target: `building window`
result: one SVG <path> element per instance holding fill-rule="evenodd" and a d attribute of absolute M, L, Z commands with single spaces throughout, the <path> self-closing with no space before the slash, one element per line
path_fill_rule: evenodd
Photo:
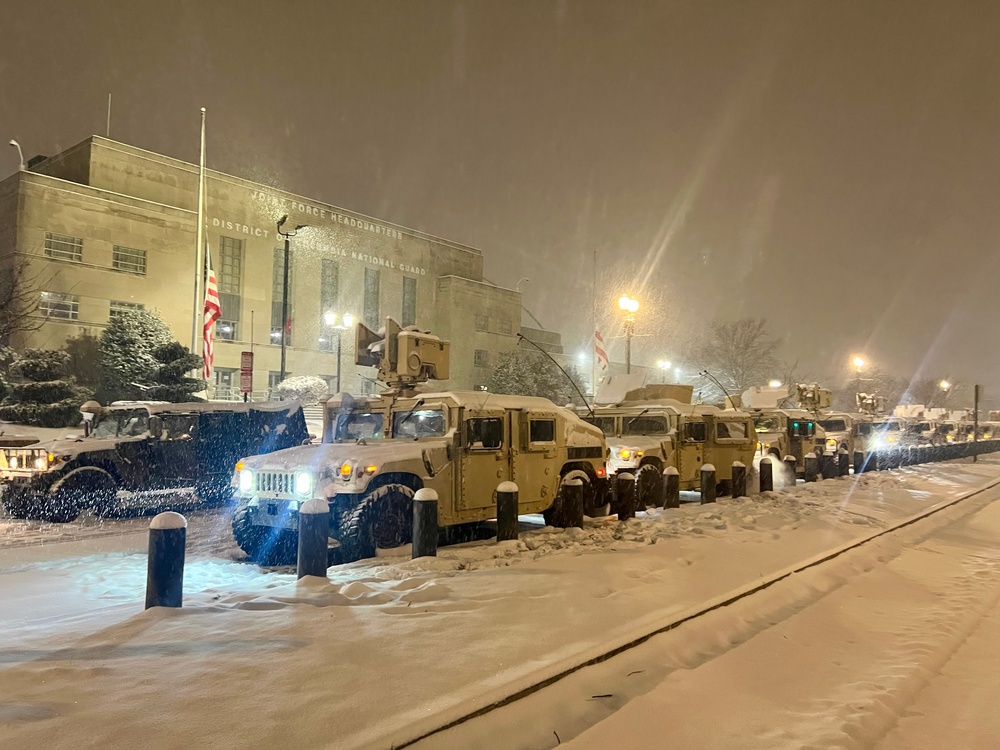
<path fill-rule="evenodd" d="M 110 307 L 109 318 L 113 318 L 126 311 L 144 310 L 144 305 L 140 303 L 134 303 L 125 301 L 113 300 L 110 303 Z"/>
<path fill-rule="evenodd" d="M 220 300 L 221 316 L 216 326 L 216 337 L 225 340 L 237 340 L 239 332 L 238 328 L 241 315 L 243 252 L 243 240 L 222 236 L 220 240 L 220 263 L 218 281 L 218 288 Z"/>
<path fill-rule="evenodd" d="M 113 248 L 113 262 L 112 264 L 114 269 L 137 274 L 146 274 L 146 251 L 141 249 L 136 249 L 115 245 Z"/>
<path fill-rule="evenodd" d="M 79 296 L 42 291 L 40 295 L 39 313 L 50 319 L 73 320 L 79 320 Z"/>
<path fill-rule="evenodd" d="M 478 331 L 484 331 L 484 332 L 489 330 L 489 319 L 487 315 L 483 315 L 477 314 L 475 317 L 475 329 Z"/>
<path fill-rule="evenodd" d="M 498 329 L 500 334 L 510 335 L 512 332 L 512 321 L 508 318 L 501 318 L 498 325 Z"/>
<path fill-rule="evenodd" d="M 416 325 L 416 289 L 417 283 L 415 278 L 403 276 L 402 322 L 401 323 L 403 327 Z"/>
<path fill-rule="evenodd" d="M 271 344 L 280 344 L 283 321 L 284 271 L 284 252 L 282 248 L 275 248 L 273 253 L 272 274 L 272 308 L 270 338 Z M 293 305 L 292 301 L 293 275 L 294 265 L 290 256 L 288 274 L 289 279 L 288 314 L 288 325 L 285 334 L 285 345 L 291 345 L 292 341 Z"/>
<path fill-rule="evenodd" d="M 236 388 L 239 384 L 239 371 L 233 368 L 214 368 L 215 386 L 215 398 L 230 398 L 234 397 Z"/>
<path fill-rule="evenodd" d="M 477 349 L 474 354 L 474 365 L 480 367 L 485 367 L 489 366 L 489 351 Z"/>
<path fill-rule="evenodd" d="M 365 268 L 365 275 L 364 298 L 364 322 L 367 327 L 376 331 L 381 327 L 380 322 L 380 273 L 379 269 Z"/>
<path fill-rule="evenodd" d="M 82 238 L 75 237 L 52 233 L 46 233 L 44 243 L 45 253 L 48 257 L 59 260 L 78 262 L 82 262 L 82 248 L 83 242 Z"/>
<path fill-rule="evenodd" d="M 331 259 L 322 259 L 321 266 L 320 310 L 321 332 L 319 339 L 319 348 L 324 351 L 334 351 L 334 338 L 339 338 L 340 332 L 333 329 L 327 319 L 332 314 L 335 325 L 340 323 L 343 318 L 342 313 L 339 309 L 339 264 Z"/>

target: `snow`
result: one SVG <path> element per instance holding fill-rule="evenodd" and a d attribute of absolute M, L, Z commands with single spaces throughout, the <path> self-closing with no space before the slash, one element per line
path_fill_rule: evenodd
<path fill-rule="evenodd" d="M 329 504 L 326 499 L 320 498 L 311 498 L 301 505 L 299 509 L 299 513 L 308 515 L 319 514 L 325 514 L 329 513 Z M 418 500 L 423 498 L 414 498 Z"/>
<path fill-rule="evenodd" d="M 679 475 L 679 472 L 677 468 L 673 466 L 668 466 L 664 469 L 663 474 L 668 475 Z"/>
<path fill-rule="evenodd" d="M 383 557 L 329 569 L 330 580 L 297 580 L 288 569 L 264 570 L 245 563 L 231 540 L 223 512 L 191 513 L 184 609 L 142 611 L 146 564 L 142 519 L 98 526 L 89 519 L 55 528 L 0 518 L 0 626 L 6 638 L 0 657 L 0 746 L 91 746 L 388 747 L 408 742 L 550 678 L 571 673 L 543 691 L 423 740 L 419 747 L 494 747 L 502 730 L 504 747 L 553 747 L 557 740 L 583 747 L 641 747 L 640 735 L 669 746 L 770 747 L 827 746 L 857 725 L 862 739 L 876 736 L 853 717 L 858 711 L 888 716 L 880 705 L 915 694 L 903 668 L 908 655 L 921 670 L 940 662 L 934 639 L 947 630 L 956 644 L 964 630 L 948 628 L 947 612 L 984 612 L 1000 591 L 1000 554 L 992 552 L 1000 519 L 983 516 L 964 537 L 922 541 L 929 520 L 907 527 L 909 538 L 883 537 L 827 566 L 792 573 L 803 563 L 881 532 L 887 525 L 1000 482 L 1000 461 L 935 464 L 801 485 L 757 498 L 722 498 L 710 508 L 688 502 L 678 509 L 651 509 L 622 524 L 612 518 L 588 519 L 583 529 L 558 530 L 536 523 L 516 540 L 440 548 L 436 558 Z M 774 581 L 763 606 L 754 594 L 680 626 L 678 621 Z M 592 668 L 582 666 L 661 627 L 669 631 Z M 627 689 L 590 683 L 619 668 L 621 658 L 643 673 L 614 675 Z M 1000 490 L 988 489 L 972 500 L 988 509 Z M 976 553 L 957 558 L 949 550 L 963 545 Z M 583 685 L 590 691 L 580 702 L 571 691 Z M 885 645 L 897 635 L 911 650 Z M 837 676 L 856 680 L 837 692 Z M 549 707 L 555 724 L 537 718 Z M 865 619 L 875 609 L 883 619 Z"/>
<path fill-rule="evenodd" d="M 702 473 L 709 472 L 715 472 L 715 466 L 711 464 L 702 464 L 701 471 Z"/>
<path fill-rule="evenodd" d="M 518 487 L 516 483 L 508 481 L 504 481 L 499 484 L 497 488 L 497 493 L 518 493 Z"/>
<path fill-rule="evenodd" d="M 151 522 L 149 527 L 150 529 L 161 530 L 182 529 L 187 527 L 187 521 L 183 515 L 179 513 L 171 511 L 167 511 L 156 515 Z"/>

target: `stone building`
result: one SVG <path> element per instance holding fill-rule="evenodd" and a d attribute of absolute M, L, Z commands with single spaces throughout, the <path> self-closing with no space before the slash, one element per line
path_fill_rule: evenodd
<path fill-rule="evenodd" d="M 215 376 L 209 395 L 227 399 L 238 396 L 240 352 L 254 351 L 254 392 L 258 398 L 279 380 L 283 261 L 282 238 L 276 234 L 276 221 L 287 213 L 289 226 L 308 225 L 291 240 L 287 374 L 324 376 L 333 391 L 370 392 L 372 370 L 354 365 L 354 333 L 344 322 L 360 321 L 377 330 L 388 315 L 405 325 L 416 324 L 452 341 L 451 388 L 471 388 L 485 384 L 493 357 L 516 346 L 521 316 L 521 294 L 484 281 L 482 253 L 477 249 L 209 169 L 206 178 L 206 227 L 209 252 L 218 281 L 223 316 L 216 329 Z M 58 347 L 85 328 L 96 336 L 118 311 L 141 306 L 156 311 L 185 345 L 201 340 L 194 297 L 198 166 L 94 135 L 56 156 L 32 159 L 28 167 L 0 182 L 0 273 L 26 258 L 39 287 L 41 326 L 10 341 L 15 348 Z"/>

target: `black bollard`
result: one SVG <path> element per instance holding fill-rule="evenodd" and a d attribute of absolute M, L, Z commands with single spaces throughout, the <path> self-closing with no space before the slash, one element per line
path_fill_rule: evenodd
<path fill-rule="evenodd" d="M 563 508 L 564 522 L 567 528 L 572 527 L 583 528 L 584 511 L 583 506 L 583 481 L 579 478 L 569 478 L 562 481 L 563 499 Z"/>
<path fill-rule="evenodd" d="M 679 472 L 674 466 L 668 466 L 663 472 L 664 496 L 664 508 L 680 508 L 679 495 Z"/>
<path fill-rule="evenodd" d="M 297 552 L 297 578 L 308 576 L 326 577 L 328 565 L 329 503 L 323 498 L 313 498 L 303 503 L 299 510 L 299 518 Z"/>
<path fill-rule="evenodd" d="M 428 556 L 436 556 L 438 539 L 438 497 L 437 492 L 429 488 L 422 488 L 414 495 L 413 502 L 412 559 Z"/>
<path fill-rule="evenodd" d="M 816 482 L 818 473 L 818 457 L 813 453 L 808 453 L 804 458 L 804 478 L 806 482 Z"/>
<path fill-rule="evenodd" d="M 854 473 L 857 475 L 864 472 L 865 468 L 865 462 L 866 456 L 864 451 L 854 451 L 852 460 Z"/>
<path fill-rule="evenodd" d="M 187 522 L 184 516 L 175 512 L 164 512 L 154 517 L 150 524 L 149 531 L 145 608 L 158 607 L 181 607 L 183 595 L 183 573 L 185 558 L 186 532 Z"/>
<path fill-rule="evenodd" d="M 519 535 L 518 509 L 518 486 L 513 482 L 505 481 L 500 484 L 497 489 L 497 542 L 517 539 Z"/>
<path fill-rule="evenodd" d="M 874 464 L 874 468 L 879 471 L 883 471 L 889 469 L 889 464 L 888 451 L 882 448 L 878 448 L 874 453 L 872 460 Z"/>
<path fill-rule="evenodd" d="M 732 497 L 744 497 L 747 493 L 747 470 L 745 464 L 735 460 L 732 465 L 732 485 Z"/>
<path fill-rule="evenodd" d="M 836 478 L 839 474 L 839 465 L 837 457 L 835 454 L 829 453 L 831 454 L 825 454 L 822 458 L 822 476 L 824 480 Z"/>
<path fill-rule="evenodd" d="M 906 465 L 916 465 L 918 462 L 918 450 L 916 446 L 909 446 L 906 450 L 907 454 L 906 459 Z"/>
<path fill-rule="evenodd" d="M 710 464 L 706 464 L 701 467 L 700 478 L 701 504 L 713 503 L 716 502 L 716 472 L 714 466 Z"/>
<path fill-rule="evenodd" d="M 838 462 L 838 472 L 839 476 L 844 477 L 849 476 L 850 472 L 850 454 L 845 449 L 841 448 L 838 452 L 837 456 Z"/>
<path fill-rule="evenodd" d="M 635 480 L 632 474 L 625 472 L 616 475 L 616 482 L 618 498 L 618 511 L 617 516 L 619 521 L 624 521 L 635 517 Z"/>
<path fill-rule="evenodd" d="M 773 492 L 773 476 L 772 459 L 765 457 L 760 460 L 759 465 L 759 487 L 760 493 L 769 492 Z"/>

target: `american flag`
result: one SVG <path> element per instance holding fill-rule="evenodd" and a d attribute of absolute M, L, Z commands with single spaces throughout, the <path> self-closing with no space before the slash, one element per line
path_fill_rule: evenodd
<path fill-rule="evenodd" d="M 214 359 L 213 343 L 215 322 L 221 317 L 221 305 L 218 293 L 216 277 L 213 268 L 209 249 L 206 253 L 207 272 L 203 323 L 203 377 L 206 381 L 210 381 L 212 376 Z"/>
<path fill-rule="evenodd" d="M 606 351 L 604 347 L 604 341 L 599 331 L 595 331 L 595 354 L 597 366 L 603 371 L 607 371 L 609 363 Z"/>

